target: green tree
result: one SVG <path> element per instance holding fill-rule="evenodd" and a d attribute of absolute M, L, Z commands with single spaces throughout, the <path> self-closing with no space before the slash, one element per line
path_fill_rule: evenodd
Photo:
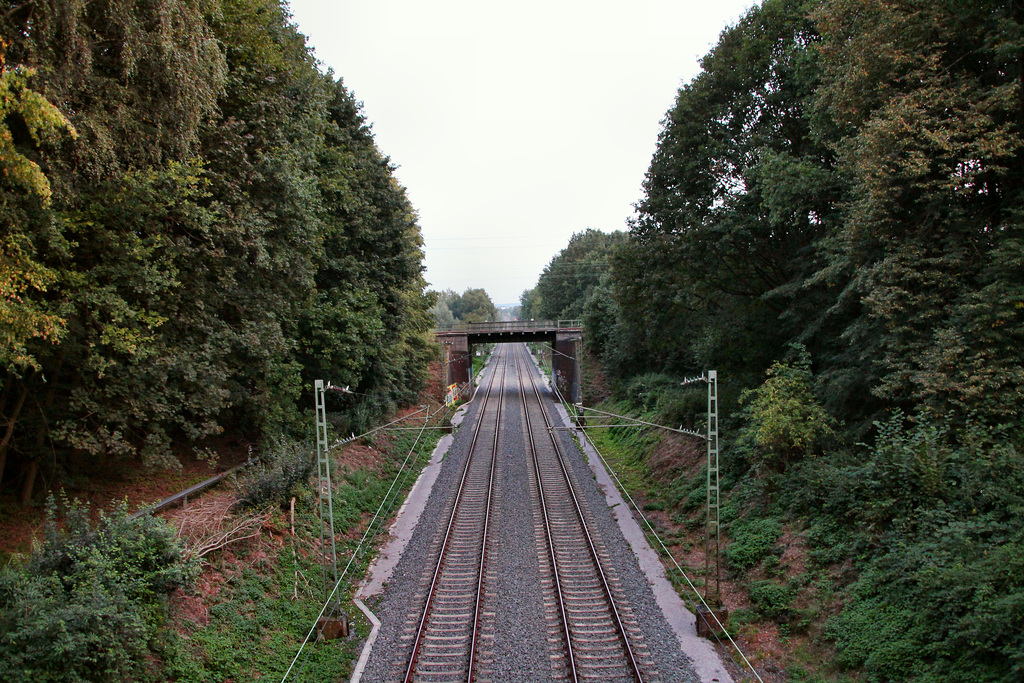
<path fill-rule="evenodd" d="M 455 322 L 455 318 L 447 303 L 439 301 L 430 309 L 435 318 L 435 321 L 438 326 L 453 325 Z"/>
<path fill-rule="evenodd" d="M 824 410 L 811 391 L 812 377 L 810 356 L 802 346 L 795 345 L 796 358 L 790 363 L 777 362 L 768 370 L 765 382 L 755 389 L 744 392 L 739 402 L 747 404 L 744 413 L 746 423 L 738 442 L 747 449 L 748 458 L 757 471 L 781 471 L 798 459 L 819 453 L 825 438 L 834 435 L 834 421 Z"/>
<path fill-rule="evenodd" d="M 1021 8 L 1014 2 L 949 3 L 848 1 L 827 2 L 816 16 L 822 29 L 824 75 L 818 107 L 828 125 L 842 134 L 833 143 L 851 190 L 843 228 L 830 237 L 828 278 L 845 286 L 841 298 L 860 302 L 864 313 L 849 321 L 843 334 L 858 351 L 858 364 L 872 368 L 879 377 L 871 390 L 878 396 L 964 412 L 979 408 L 996 420 L 1021 415 L 1024 381 L 1016 351 L 1024 339 L 1024 295 L 1018 270 L 1024 256 L 1020 210 L 1024 163 L 1021 124 L 1024 119 L 1020 63 L 1024 40 Z"/>
<path fill-rule="evenodd" d="M 4 164 L 28 159 L 48 171 L 53 201 L 13 186 L 3 186 L 4 263 L 20 269 L 2 281 L 19 299 L 20 314 L 43 314 L 10 346 L 35 371 L 7 371 L 0 393 L 0 412 L 7 421 L 0 458 L 15 452 L 26 500 L 30 496 L 43 452 L 54 452 L 57 474 L 90 457 L 115 465 L 120 458 L 140 458 L 149 464 L 174 464 L 174 450 L 194 446 L 228 426 L 254 440 L 303 426 L 302 391 L 318 376 L 360 387 L 367 421 L 416 396 L 428 357 L 421 238 L 414 213 L 388 159 L 379 151 L 352 95 L 330 74 L 323 74 L 279 0 L 226 0 L 216 3 L 171 2 L 128 7 L 106 2 L 79 4 L 58 1 L 18 4 L 0 18 L 8 45 L 7 59 L 37 70 L 33 88 L 68 106 L 68 120 L 80 134 L 74 144 L 35 140 L 39 107 L 3 119 L 19 157 L 4 149 Z M 5 80 L 6 108 L 38 104 L 12 75 Z M 36 396 L 32 412 L 21 411 L 28 395 Z M 59 321 L 61 344 L 51 344 Z"/>
<path fill-rule="evenodd" d="M 22 65 L 35 69 L 48 99 L 59 103 L 79 134 L 78 143 L 48 160 L 54 175 L 56 201 L 61 201 L 66 184 L 88 183 L 108 176 L 127 166 L 141 167 L 185 157 L 196 150 L 201 120 L 212 112 L 224 80 L 224 59 L 205 17 L 216 9 L 214 2 L 176 0 L 131 6 L 106 0 L 85 3 L 62 0 L 12 3 L 0 20 L 7 46 L 6 61 L 8 65 Z"/>
<path fill-rule="evenodd" d="M 26 346 L 28 340 L 38 338 L 50 342 L 56 342 L 63 330 L 64 320 L 47 311 L 42 303 L 29 293 L 42 293 L 56 278 L 55 272 L 39 261 L 30 233 L 23 231 L 29 215 L 49 208 L 52 191 L 49 181 L 37 162 L 30 159 L 40 147 L 61 141 L 65 135 L 75 138 L 77 132 L 65 116 L 28 84 L 35 71 L 21 65 L 8 69 L 4 63 L 4 53 L 0 51 L 0 168 L 2 202 L 0 213 L 0 342 L 0 365 L 7 369 L 38 365 Z M 19 151 L 12 128 L 23 130 L 28 140 L 21 139 Z"/>
<path fill-rule="evenodd" d="M 197 149 L 199 121 L 212 112 L 223 78 L 223 61 L 198 3 L 172 2 L 126 9 L 117 3 L 71 3 L 57 1 L 19 3 L 0 17 L 9 70 L 34 70 L 33 87 L 60 105 L 78 135 L 75 143 L 37 145 L 38 123 L 23 116 L 5 118 L 14 146 L 47 172 L 51 192 L 50 203 L 5 202 L 3 223 L 16 222 L 18 235 L 11 243 L 5 234 L 5 253 L 12 254 L 9 244 L 47 270 L 47 286 L 22 291 L 23 305 L 63 321 L 59 347 L 47 335 L 27 339 L 24 354 L 38 366 L 35 373 L 6 372 L 0 403 L 12 400 L 17 407 L 27 392 L 35 396 L 32 412 L 9 412 L 7 451 L 15 449 L 23 467 L 23 499 L 31 495 L 39 458 L 55 436 L 75 434 L 75 442 L 89 445 L 88 453 L 118 454 L 126 444 L 132 452 L 164 440 L 161 428 L 152 426 L 161 419 L 164 390 L 156 375 L 118 383 L 125 374 L 114 371 L 146 356 L 161 357 L 153 331 L 163 319 L 152 298 L 170 288 L 175 269 L 159 270 L 169 263 L 170 238 L 157 234 L 169 228 L 140 217 L 123 226 L 95 220 L 99 216 L 132 216 L 132 210 L 111 203 L 142 195 L 148 167 L 188 158 Z M 156 398 L 153 409 L 142 404 L 146 394 Z M 164 196 L 166 204 L 173 207 L 180 197 Z"/>
<path fill-rule="evenodd" d="M 626 233 L 619 231 L 607 233 L 589 229 L 572 235 L 566 248 L 562 249 L 544 269 L 535 288 L 536 309 L 532 311 L 531 317 L 539 319 L 578 319 L 583 315 L 584 304 L 590 293 L 611 269 L 610 258 L 617 248 L 625 242 Z"/>
<path fill-rule="evenodd" d="M 478 322 L 493 321 L 498 319 L 498 311 L 486 291 L 481 288 L 469 288 L 449 304 L 452 313 L 456 319 L 462 322 Z"/>
<path fill-rule="evenodd" d="M 77 133 L 65 116 L 28 84 L 34 70 L 21 66 L 7 69 L 0 43 L 0 370 L 6 373 L 0 407 L 5 422 L 0 440 L 0 481 L 6 468 L 7 452 L 30 390 L 25 380 L 31 377 L 20 374 L 19 370 L 39 368 L 39 363 L 28 347 L 31 340 L 51 344 L 57 342 L 65 330 L 65 322 L 42 297 L 57 277 L 56 272 L 45 265 L 37 252 L 38 234 L 33 234 L 33 223 L 47 223 L 52 191 L 49 181 L 38 163 L 30 158 L 43 146 L 59 141 L 65 134 L 75 137 Z M 12 128 L 21 130 L 29 140 L 21 140 L 19 150 Z"/>
<path fill-rule="evenodd" d="M 539 319 L 540 314 L 541 300 L 540 294 L 536 287 L 534 287 L 523 291 L 520 297 L 520 315 L 523 320 L 532 320 Z"/>
<path fill-rule="evenodd" d="M 750 11 L 737 25 L 724 31 L 718 44 L 702 61 L 702 72 L 680 91 L 666 119 L 647 177 L 638 220 L 631 227 L 631 241 L 615 258 L 615 295 L 628 324 L 641 332 L 649 365 L 684 373 L 712 365 L 725 370 L 750 387 L 786 341 L 806 337 L 808 316 L 819 312 L 809 304 L 819 299 L 809 280 L 820 267 L 814 245 L 834 221 L 837 183 L 832 167 L 832 154 L 811 131 L 811 102 L 818 84 L 817 31 L 807 12 L 816 3 L 800 0 L 770 0 Z"/>
<path fill-rule="evenodd" d="M 432 353 L 426 336 L 432 325 L 428 310 L 432 297 L 423 293 L 426 284 L 422 277 L 422 235 L 404 188 L 395 179 L 393 166 L 377 147 L 355 99 L 340 80 L 329 85 L 331 97 L 327 105 L 326 143 L 318 170 L 325 232 L 315 277 L 316 300 L 310 311 L 315 315 L 328 314 L 328 319 L 307 320 L 303 325 L 302 340 L 304 375 L 307 386 L 316 376 L 338 378 L 367 396 L 358 410 L 355 427 L 365 427 L 404 402 L 413 401 L 425 380 L 426 366 Z"/>

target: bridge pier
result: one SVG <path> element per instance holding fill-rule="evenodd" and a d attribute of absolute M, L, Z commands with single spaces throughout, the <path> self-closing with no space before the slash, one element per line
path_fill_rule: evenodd
<path fill-rule="evenodd" d="M 580 332 L 576 331 L 560 332 L 555 333 L 554 350 L 552 364 L 555 386 L 564 399 L 571 403 L 577 403 L 581 401 L 580 375 L 578 357 L 579 344 L 582 338 Z"/>
<path fill-rule="evenodd" d="M 472 365 L 472 348 L 466 335 L 450 335 L 442 342 L 444 347 L 446 375 L 444 379 L 446 385 L 457 384 L 464 384 L 470 380 Z"/>

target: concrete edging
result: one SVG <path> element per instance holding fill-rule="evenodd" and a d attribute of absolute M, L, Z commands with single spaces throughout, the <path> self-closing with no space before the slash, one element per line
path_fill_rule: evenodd
<path fill-rule="evenodd" d="M 373 629 L 364 646 L 349 683 L 359 683 L 361 677 L 375 642 L 380 623 L 362 601 L 367 597 L 380 593 L 402 556 L 404 549 L 417 525 L 422 511 L 429 497 L 440 470 L 442 461 L 454 439 L 454 433 L 444 435 L 438 442 L 427 465 L 421 472 L 396 514 L 396 519 L 389 529 L 389 539 L 368 568 L 367 575 L 356 593 L 355 602 L 371 621 Z M 467 402 L 460 407 L 452 418 L 452 425 L 456 428 L 461 424 L 471 403 Z"/>
<path fill-rule="evenodd" d="M 649 582 L 657 602 L 674 633 L 682 651 L 690 660 L 702 683 L 735 683 L 723 665 L 717 651 L 709 641 L 696 635 L 696 617 L 687 608 L 668 580 L 660 557 L 648 543 L 642 530 L 585 434 L 578 434 L 580 443 L 589 465 L 604 493 L 606 501 Z M 365 643 L 350 682 L 359 683 L 376 638 L 380 623 L 363 602 L 365 598 L 380 593 L 400 559 L 439 474 L 441 463 L 455 437 L 453 433 L 439 440 L 428 464 L 420 474 L 398 512 L 395 521 L 389 529 L 390 538 L 369 567 L 366 578 L 357 590 L 355 602 L 375 627 Z M 470 403 L 466 402 L 451 420 L 458 427 L 468 411 Z M 562 424 L 571 424 L 563 406 L 555 402 L 555 407 Z"/>
<path fill-rule="evenodd" d="M 618 525 L 637 558 L 640 568 L 647 577 L 655 598 L 665 617 L 674 632 L 682 650 L 691 661 L 695 672 L 703 683 L 735 683 L 733 679 L 723 665 L 718 653 L 709 641 L 696 635 L 696 617 L 687 608 L 669 581 L 660 557 L 649 544 L 641 528 L 594 448 L 581 430 L 576 430 L 576 435 L 584 453 Z M 563 405 L 555 402 L 555 408 L 564 425 L 571 423 Z"/>
<path fill-rule="evenodd" d="M 372 628 L 355 667 L 351 679 L 351 683 L 359 683 L 360 679 L 368 661 L 370 653 L 378 635 L 381 626 L 381 622 L 365 604 L 361 599 L 357 598 L 353 601 L 364 614 L 372 624 Z"/>

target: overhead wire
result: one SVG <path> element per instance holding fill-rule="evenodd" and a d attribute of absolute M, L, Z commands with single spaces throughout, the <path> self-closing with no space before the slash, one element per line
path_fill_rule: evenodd
<path fill-rule="evenodd" d="M 400 469 L 388 490 L 370 523 L 350 557 L 343 571 L 336 582 L 282 679 L 282 683 L 286 681 L 325 613 L 330 606 L 329 620 L 340 606 L 334 598 L 340 586 L 367 539 L 376 534 L 380 525 L 374 531 L 374 525 L 384 518 L 380 515 L 391 494 L 395 490 L 399 479 L 403 477 L 403 483 L 396 489 L 400 491 L 408 477 L 409 471 L 406 467 L 429 422 L 429 413 L 424 422 Z M 700 592 L 672 554 L 624 485 L 618 475 L 592 441 L 588 441 L 615 482 L 618 488 L 642 520 L 664 555 L 671 561 L 677 572 L 683 579 L 725 636 L 759 683 L 764 682 L 741 649 L 721 623 L 716 614 L 706 602 Z M 422 409 L 404 417 L 373 429 L 360 435 L 336 442 L 328 450 L 365 436 L 420 413 Z M 309 647 L 296 675 L 296 679 L 303 672 L 312 652 Z M 570 407 L 556 387 L 552 387 L 555 395 L 564 406 Z M 640 423 L 673 431 L 677 430 L 636 420 Z M 713 636 L 724 646 L 716 631 L 712 629 Z M 683 431 L 692 436 L 702 436 L 693 432 Z M 393 499 L 388 509 L 389 515 L 394 503 Z M 581 406 L 582 409 L 598 411 Z"/>
<path fill-rule="evenodd" d="M 334 598 L 353 563 L 366 541 L 376 535 L 385 517 L 389 515 L 394 506 L 397 495 L 392 499 L 385 515 L 381 515 L 392 491 L 402 490 L 404 483 L 396 489 L 397 481 L 404 476 L 406 481 L 409 471 L 406 467 L 413 453 L 416 449 L 428 424 L 425 420 L 402 464 L 377 510 L 352 553 L 343 571 L 337 580 L 291 663 L 281 679 L 283 683 L 288 679 L 302 653 L 306 649 L 306 654 L 295 676 L 296 680 L 302 674 L 312 652 L 313 647 L 305 648 L 324 615 L 330 607 L 327 619 L 331 619 L 341 605 Z M 408 418 L 423 411 L 423 409 L 369 431 L 358 437 L 354 436 L 343 442 L 346 443 L 379 430 L 387 426 Z M 371 533 L 379 518 L 381 524 Z M 330 448 L 341 445 L 341 441 Z"/>
<path fill-rule="evenodd" d="M 764 683 L 762 679 L 741 649 L 728 632 L 686 573 L 681 567 L 664 543 L 607 460 L 593 442 L 588 440 L 589 444 L 597 454 L 606 470 L 613 478 L 618 488 L 645 524 L 650 534 L 656 541 L 664 555 L 671 561 L 677 572 L 684 580 L 690 589 L 714 620 L 718 627 L 725 635 L 729 642 L 759 683 Z M 556 385 L 552 381 L 552 389 L 557 399 L 566 410 L 566 417 L 563 422 L 569 421 L 569 410 L 576 408 L 568 403 Z M 636 420 L 640 423 L 659 428 L 682 433 L 704 439 L 704 436 L 687 430 L 682 431 Z M 717 631 L 712 628 L 712 634 L 721 645 L 725 647 L 718 635 Z M 686 379 L 686 383 L 695 382 L 705 378 Z M 579 407 L 589 409 L 583 406 Z"/>
<path fill-rule="evenodd" d="M 328 452 L 337 447 L 367 436 L 399 422 L 409 419 L 422 412 L 429 411 L 429 406 L 425 406 L 407 415 L 372 429 L 359 435 L 355 435 L 345 438 L 336 440 L 335 443 L 327 447 Z"/>
<path fill-rule="evenodd" d="M 764 682 L 746 656 L 722 624 L 715 613 L 701 595 L 699 591 L 668 549 L 656 531 L 635 501 L 607 460 L 593 442 L 588 440 L 589 444 L 597 454 L 606 470 L 614 479 L 618 488 L 645 524 L 650 534 L 657 542 L 665 556 L 671 561 L 679 575 L 683 578 L 691 590 L 713 619 L 743 661 L 760 683 Z M 716 631 L 712 629 L 713 636 L 721 643 Z M 556 389 L 556 393 L 564 404 L 564 400 Z"/>
<path fill-rule="evenodd" d="M 685 581 L 691 590 L 713 619 L 734 649 L 759 682 L 764 683 L 761 678 L 739 646 L 729 634 L 715 613 L 707 603 L 699 591 L 668 549 L 650 522 L 632 497 L 611 465 L 592 441 L 587 441 L 597 454 L 606 470 L 614 479 L 617 487 L 645 524 L 650 534 L 657 542 L 665 556 L 670 560 L 678 573 Z M 704 439 L 705 436 L 686 430 L 682 431 L 645 422 L 640 420 L 635 420 L 639 423 Z M 568 420 L 569 411 L 575 407 L 566 402 L 556 385 L 553 390 L 558 400 L 566 410 Z M 716 631 L 711 629 L 716 640 L 724 647 Z M 695 378 L 686 380 L 687 384 L 704 378 Z M 598 410 L 579 406 L 584 409 L 602 413 Z M 607 413 L 619 417 L 627 417 Z"/>

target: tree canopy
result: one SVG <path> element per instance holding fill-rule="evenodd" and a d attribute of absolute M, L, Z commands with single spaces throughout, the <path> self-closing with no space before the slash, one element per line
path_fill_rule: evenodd
<path fill-rule="evenodd" d="M 860 572 L 826 631 L 838 649 L 838 666 L 863 669 L 865 680 L 1010 680 L 1020 677 L 1023 577 L 1011 555 L 1023 556 L 1019 452 L 1024 446 L 1024 222 L 1024 12 L 1018 3 L 998 0 L 964 3 L 917 0 L 766 0 L 724 31 L 693 80 L 682 86 L 665 118 L 627 241 L 611 250 L 611 273 L 591 286 L 582 307 L 587 340 L 625 401 L 655 386 L 678 392 L 679 379 L 718 369 L 725 428 L 723 466 L 751 513 L 798 518 L 821 552 L 854 564 Z M 556 257 L 521 303 L 528 316 L 579 311 L 558 297 L 572 290 L 570 280 L 558 277 L 568 250 Z M 681 399 L 664 411 L 688 409 Z"/>
<path fill-rule="evenodd" d="M 626 233 L 618 231 L 609 234 L 591 228 L 574 234 L 566 247 L 557 254 L 543 270 L 535 287 L 522 294 L 520 315 L 525 318 L 542 319 L 578 319 L 583 316 L 585 304 L 590 293 L 611 270 L 611 257 L 617 247 L 625 243 Z"/>
<path fill-rule="evenodd" d="M 445 290 L 436 294 L 437 299 L 431 310 L 437 325 L 446 325 L 461 322 L 469 323 L 495 321 L 499 319 L 498 310 L 485 290 L 481 288 L 468 288 L 461 295 L 453 290 Z"/>
<path fill-rule="evenodd" d="M 350 420 L 364 423 L 414 397 L 424 378 L 430 326 L 422 276 L 422 240 L 414 211 L 343 80 L 322 72 L 279 0 L 220 0 L 139 4 L 52 1 L 15 3 L 0 19 L 5 42 L 0 71 L 0 195 L 0 273 L 3 381 L 0 397 L 0 479 L 21 482 L 27 500 L 41 462 L 58 473 L 73 470 L 82 459 L 140 459 L 149 464 L 174 464 L 176 454 L 205 447 L 205 440 L 230 429 L 253 439 L 302 426 L 306 392 L 315 377 L 349 385 L 363 396 L 340 407 Z"/>
<path fill-rule="evenodd" d="M 829 409 L 842 418 L 867 426 L 888 407 L 927 405 L 938 411 L 979 412 L 995 421 L 1022 415 L 1024 391 L 1018 353 L 1024 321 L 1020 224 L 1022 165 L 1019 7 L 998 1 L 962 6 L 921 2 L 887 3 L 870 0 L 768 0 L 724 32 L 693 81 L 683 86 L 666 117 L 627 244 L 615 252 L 609 286 L 619 317 L 606 320 L 599 337 L 618 327 L 635 349 L 627 370 L 687 373 L 711 366 L 723 369 L 748 389 L 797 342 L 815 359 L 815 385 Z M 539 308 L 550 312 L 549 291 L 538 288 Z"/>

